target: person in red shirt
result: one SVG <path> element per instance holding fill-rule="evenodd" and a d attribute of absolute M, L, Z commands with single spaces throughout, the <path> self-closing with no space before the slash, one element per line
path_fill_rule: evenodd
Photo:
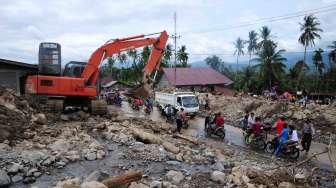
<path fill-rule="evenodd" d="M 256 121 L 253 125 L 252 127 L 253 133 L 255 136 L 259 136 L 261 134 L 262 126 L 261 119 L 262 118 L 258 117 L 257 116 Z"/>
<path fill-rule="evenodd" d="M 280 117 L 275 124 L 276 125 L 272 128 L 275 128 L 277 131 L 277 136 L 281 135 L 284 124 L 286 124 L 285 118 L 284 117 Z"/>
<path fill-rule="evenodd" d="M 218 113 L 215 119 L 215 123 L 217 127 L 223 127 L 224 125 L 224 117 L 220 115 L 222 114 L 220 113 Z"/>

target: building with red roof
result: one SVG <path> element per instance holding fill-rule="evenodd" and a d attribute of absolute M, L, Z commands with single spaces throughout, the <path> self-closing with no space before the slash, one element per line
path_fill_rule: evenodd
<path fill-rule="evenodd" d="M 226 76 L 210 68 L 163 68 L 163 74 L 157 85 L 159 88 L 172 87 L 176 87 L 180 88 L 184 87 L 195 88 L 210 88 L 212 89 L 216 87 L 225 87 L 230 85 L 234 82 Z"/>

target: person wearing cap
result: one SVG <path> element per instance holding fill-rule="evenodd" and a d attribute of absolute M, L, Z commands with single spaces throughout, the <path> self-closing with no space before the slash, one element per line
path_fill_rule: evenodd
<path fill-rule="evenodd" d="M 302 151 L 306 151 L 306 155 L 309 151 L 312 139 L 313 134 L 315 134 L 315 131 L 312 123 L 310 119 L 306 119 L 306 120 L 303 126 L 302 131 L 302 140 L 301 138 Z"/>

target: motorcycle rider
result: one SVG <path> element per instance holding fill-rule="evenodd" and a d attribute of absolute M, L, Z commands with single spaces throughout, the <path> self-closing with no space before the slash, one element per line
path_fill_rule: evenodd
<path fill-rule="evenodd" d="M 278 157 L 282 148 L 284 143 L 288 140 L 289 136 L 289 132 L 287 127 L 287 123 L 286 122 L 283 126 L 282 132 L 281 133 L 279 142 L 275 152 L 275 156 Z"/>
<path fill-rule="evenodd" d="M 251 112 L 248 118 L 248 128 L 250 128 L 251 130 L 253 123 L 254 125 L 255 121 L 254 112 Z"/>
<path fill-rule="evenodd" d="M 289 125 L 289 133 L 290 139 L 286 141 L 284 147 L 288 148 L 287 147 L 288 145 L 292 145 L 293 144 L 298 143 L 299 140 L 298 137 L 297 131 L 293 125 Z"/>
<path fill-rule="evenodd" d="M 246 111 L 245 115 L 241 121 L 243 125 L 243 129 L 244 131 L 247 130 L 248 124 L 249 113 L 247 112 Z"/>
<path fill-rule="evenodd" d="M 218 112 L 216 117 L 215 118 L 215 122 L 216 128 L 223 127 L 224 127 L 224 121 L 225 123 L 224 117 L 220 114 L 222 113 Z"/>
<path fill-rule="evenodd" d="M 281 116 L 276 122 L 274 126 L 272 127 L 276 129 L 277 133 L 277 137 L 281 137 L 279 136 L 281 135 L 284 124 L 286 124 L 286 122 L 285 117 Z"/>
<path fill-rule="evenodd" d="M 249 137 L 249 143 L 251 143 L 253 139 L 258 137 L 259 135 L 260 137 L 262 127 L 263 127 L 261 122 L 261 118 L 259 117 L 257 117 L 255 118 L 255 122 L 252 126 L 252 133 Z"/>

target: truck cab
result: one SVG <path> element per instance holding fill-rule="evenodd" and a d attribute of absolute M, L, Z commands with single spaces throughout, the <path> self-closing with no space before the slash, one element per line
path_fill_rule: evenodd
<path fill-rule="evenodd" d="M 195 116 L 199 110 L 199 104 L 197 98 L 194 93 L 190 92 L 180 92 L 168 93 L 156 92 L 155 95 L 155 101 L 163 108 L 168 104 L 172 105 L 175 109 L 180 110 L 182 107 L 187 114 L 187 115 L 191 116 Z"/>

